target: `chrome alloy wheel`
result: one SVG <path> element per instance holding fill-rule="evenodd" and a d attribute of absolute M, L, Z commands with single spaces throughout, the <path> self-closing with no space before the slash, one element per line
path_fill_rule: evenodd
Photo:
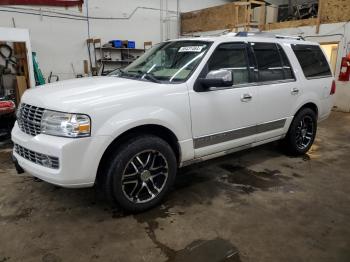
<path fill-rule="evenodd" d="M 143 151 L 137 154 L 129 161 L 124 170 L 122 177 L 122 189 L 123 193 L 127 199 L 134 203 L 145 203 L 150 201 L 154 199 L 163 189 L 167 181 L 168 177 L 168 164 L 166 159 L 160 152 L 153 150 L 146 150 L 148 151 Z"/>
<path fill-rule="evenodd" d="M 310 116 L 306 115 L 305 115 L 300 121 L 296 129 L 296 143 L 297 147 L 301 150 L 303 150 L 309 146 L 313 139 L 314 133 L 314 125 L 313 120 Z"/>

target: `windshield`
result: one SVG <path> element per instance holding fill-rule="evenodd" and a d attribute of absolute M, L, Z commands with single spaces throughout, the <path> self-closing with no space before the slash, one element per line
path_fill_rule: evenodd
<path fill-rule="evenodd" d="M 162 83 L 182 82 L 186 81 L 198 65 L 211 45 L 211 42 L 197 41 L 175 41 L 173 42 L 165 42 L 151 48 L 147 52 L 124 69 L 119 69 L 112 72 L 108 75 L 114 76 L 145 80 Z"/>

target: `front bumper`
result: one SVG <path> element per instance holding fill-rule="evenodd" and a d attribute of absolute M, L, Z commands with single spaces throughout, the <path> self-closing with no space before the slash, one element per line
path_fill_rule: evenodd
<path fill-rule="evenodd" d="M 49 168 L 35 163 L 22 157 L 14 151 L 12 156 L 16 159 L 18 167 L 23 169 L 27 173 L 53 184 L 64 187 L 90 187 L 94 184 L 99 163 L 103 153 L 107 137 L 103 136 L 94 137 L 78 138 L 79 139 L 59 137 L 41 134 L 34 136 L 28 135 L 21 131 L 16 123 L 12 131 L 12 141 L 17 144 L 27 149 L 46 155 L 58 157 L 60 165 L 58 169 Z"/>
<path fill-rule="evenodd" d="M 12 161 L 15 166 L 15 168 L 18 174 L 20 174 L 24 173 L 24 172 L 23 168 L 19 165 L 17 160 L 15 156 L 12 154 Z"/>

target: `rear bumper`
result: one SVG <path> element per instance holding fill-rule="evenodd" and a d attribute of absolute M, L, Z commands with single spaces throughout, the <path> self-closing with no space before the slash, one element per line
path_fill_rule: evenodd
<path fill-rule="evenodd" d="M 27 173 L 53 184 L 64 187 L 90 187 L 94 184 L 99 163 L 103 153 L 103 146 L 107 137 L 102 136 L 98 137 L 91 137 L 75 139 L 51 136 L 42 134 L 35 136 L 28 135 L 22 132 L 16 123 L 12 131 L 12 141 L 17 144 L 29 150 L 39 153 L 59 158 L 59 168 L 55 169 L 46 167 L 33 162 L 21 156 L 13 151 L 14 162 L 17 170 L 21 171 L 22 168 Z"/>

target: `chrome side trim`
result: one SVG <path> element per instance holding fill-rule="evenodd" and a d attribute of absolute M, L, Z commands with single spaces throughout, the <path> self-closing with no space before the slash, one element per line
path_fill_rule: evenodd
<path fill-rule="evenodd" d="M 200 137 L 194 139 L 194 148 L 196 149 L 208 146 L 225 142 L 246 137 L 253 135 L 270 131 L 281 128 L 283 128 L 285 124 L 287 119 L 278 120 L 258 125 L 229 131 L 221 133 Z"/>
<path fill-rule="evenodd" d="M 289 79 L 275 80 L 269 81 L 255 82 L 249 83 L 253 86 L 261 86 L 275 84 L 281 84 L 294 82 L 298 81 L 294 78 Z"/>
<path fill-rule="evenodd" d="M 310 77 L 304 77 L 308 80 L 323 79 L 324 78 L 331 78 L 334 76 L 332 75 L 326 75 L 322 76 L 318 76 Z"/>
<path fill-rule="evenodd" d="M 287 119 L 282 119 L 280 120 L 279 120 L 262 124 L 256 126 L 257 128 L 257 134 L 266 132 L 281 128 L 283 128 L 285 125 Z"/>
<path fill-rule="evenodd" d="M 265 86 L 275 84 L 281 84 L 294 82 L 298 81 L 294 78 L 292 79 L 286 79 L 270 81 L 258 82 L 252 82 L 237 84 L 232 86 L 226 87 L 212 87 L 207 91 L 220 91 L 230 89 L 241 88 L 257 86 Z M 256 71 L 258 71 L 257 69 Z"/>
<path fill-rule="evenodd" d="M 252 126 L 250 127 L 244 128 L 226 132 L 221 133 L 202 137 L 194 139 L 194 148 L 196 149 L 208 146 L 215 144 L 223 143 L 224 142 L 241 138 L 249 136 L 256 134 L 256 130 L 257 126 Z"/>
<path fill-rule="evenodd" d="M 251 148 L 254 145 L 251 143 L 236 147 L 226 150 L 211 154 L 202 156 L 198 158 L 194 158 L 194 159 L 183 162 L 180 167 L 188 166 L 194 164 L 198 163 L 215 158 L 223 156 L 230 154 L 247 149 Z"/>
<path fill-rule="evenodd" d="M 286 135 L 284 134 L 285 135 L 281 135 L 275 136 L 270 138 L 257 141 L 253 143 L 251 143 L 236 147 L 226 150 L 211 154 L 202 156 L 200 157 L 185 161 L 180 164 L 180 168 L 183 167 L 198 163 L 215 158 L 223 156 L 254 147 L 256 147 L 255 143 L 267 143 L 268 140 L 270 142 L 281 139 Z"/>

